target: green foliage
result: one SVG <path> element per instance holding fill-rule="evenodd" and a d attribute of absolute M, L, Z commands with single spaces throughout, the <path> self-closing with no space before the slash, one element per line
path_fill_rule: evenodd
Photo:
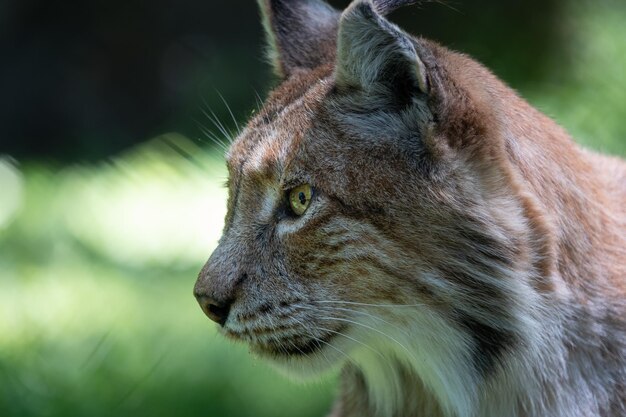
<path fill-rule="evenodd" d="M 24 167 L 21 198 L 22 209 L 13 223 L 1 234 L 0 270 L 0 411 L 8 416 L 231 416 L 322 415 L 332 399 L 332 386 L 327 382 L 304 386 L 290 382 L 250 356 L 244 346 L 235 346 L 216 333 L 213 323 L 203 316 L 192 295 L 192 288 L 201 265 L 219 236 L 224 210 L 224 191 L 218 181 L 225 174 L 217 156 L 207 153 L 182 138 L 169 136 L 152 142 L 108 164 L 60 169 L 37 166 Z M 176 229 L 186 231 L 190 242 L 174 236 Z M 104 218 L 112 211 L 118 218 L 117 223 Z M 136 218 L 132 212 L 143 209 L 144 219 Z M 152 190 L 158 190 L 158 196 L 150 197 Z"/>
<path fill-rule="evenodd" d="M 569 2 L 569 13 L 563 18 L 571 20 L 569 27 L 571 27 L 570 42 L 563 47 L 570 50 L 570 59 L 559 63 L 551 68 L 551 75 L 546 82 L 537 85 L 525 92 L 531 103 L 563 125 L 583 145 L 603 152 L 626 156 L 626 53 L 626 2 L 608 0 L 595 2 Z"/>

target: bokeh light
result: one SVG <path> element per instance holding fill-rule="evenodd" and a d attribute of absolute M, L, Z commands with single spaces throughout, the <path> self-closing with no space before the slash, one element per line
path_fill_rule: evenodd
<path fill-rule="evenodd" d="M 14 161 L 7 157 L 0 157 L 0 231 L 8 226 L 19 210 L 22 204 L 22 195 L 23 181 L 22 176 Z"/>
<path fill-rule="evenodd" d="M 62 174 L 65 181 L 62 192 L 78 203 L 66 212 L 63 219 L 69 231 L 75 238 L 98 254 L 127 265 L 178 266 L 185 267 L 198 264 L 207 258 L 220 236 L 226 209 L 224 202 L 228 193 L 223 184 L 226 179 L 225 165 L 217 153 L 208 153 L 181 136 L 171 134 L 150 141 L 122 157 L 95 168 L 72 168 Z"/>

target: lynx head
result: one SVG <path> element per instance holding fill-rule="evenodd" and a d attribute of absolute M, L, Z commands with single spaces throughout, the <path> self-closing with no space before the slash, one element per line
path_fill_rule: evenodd
<path fill-rule="evenodd" d="M 249 343 L 253 351 L 292 373 L 313 374 L 348 361 L 362 367 L 365 376 L 388 382 L 389 363 L 399 363 L 415 371 L 432 391 L 468 390 L 506 366 L 508 354 L 524 344 L 534 320 L 529 307 L 549 284 L 538 279 L 549 268 L 542 231 L 532 200 L 521 189 L 506 150 L 505 117 L 497 110 L 504 94 L 512 95 L 480 64 L 426 40 L 409 36 L 383 16 L 404 1 L 358 0 L 341 14 L 320 0 L 260 0 L 273 67 L 282 82 L 269 96 L 261 112 L 252 119 L 227 153 L 229 200 L 222 239 L 197 279 L 195 294 L 205 314 L 218 323 L 226 336 Z"/>

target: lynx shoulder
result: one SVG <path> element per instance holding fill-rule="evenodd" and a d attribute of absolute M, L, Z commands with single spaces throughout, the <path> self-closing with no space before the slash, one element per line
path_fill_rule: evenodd
<path fill-rule="evenodd" d="M 320 0 L 260 0 L 272 64 L 282 82 L 268 97 L 261 112 L 252 119 L 227 153 L 230 194 L 222 239 L 198 277 L 194 292 L 203 310 L 228 338 L 248 343 L 253 351 L 285 372 L 305 377 L 342 367 L 341 393 L 332 413 L 337 417 L 411 416 L 448 417 L 626 417 L 626 163 L 581 149 L 557 124 L 530 106 L 479 63 L 430 41 L 408 35 L 384 16 L 410 0 L 356 0 L 341 14 Z"/>

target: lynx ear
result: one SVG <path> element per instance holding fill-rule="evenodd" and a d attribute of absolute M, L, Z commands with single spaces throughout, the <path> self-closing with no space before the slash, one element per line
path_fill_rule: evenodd
<path fill-rule="evenodd" d="M 369 91 L 380 91 L 383 86 L 399 100 L 411 99 L 416 93 L 428 94 L 429 87 L 426 69 L 416 50 L 414 41 L 396 26 L 385 19 L 380 13 L 386 14 L 400 5 L 415 2 L 410 0 L 400 1 L 382 0 L 378 1 L 362 0 L 355 2 L 343 13 L 339 24 L 336 74 L 338 87 L 357 88 Z"/>
<path fill-rule="evenodd" d="M 335 58 L 337 29 L 340 15 L 336 10 L 321 0 L 258 0 L 260 7 L 269 45 L 269 56 L 273 65 L 275 73 L 281 77 L 287 77 L 297 68 L 312 69 L 326 63 L 333 63 Z"/>

